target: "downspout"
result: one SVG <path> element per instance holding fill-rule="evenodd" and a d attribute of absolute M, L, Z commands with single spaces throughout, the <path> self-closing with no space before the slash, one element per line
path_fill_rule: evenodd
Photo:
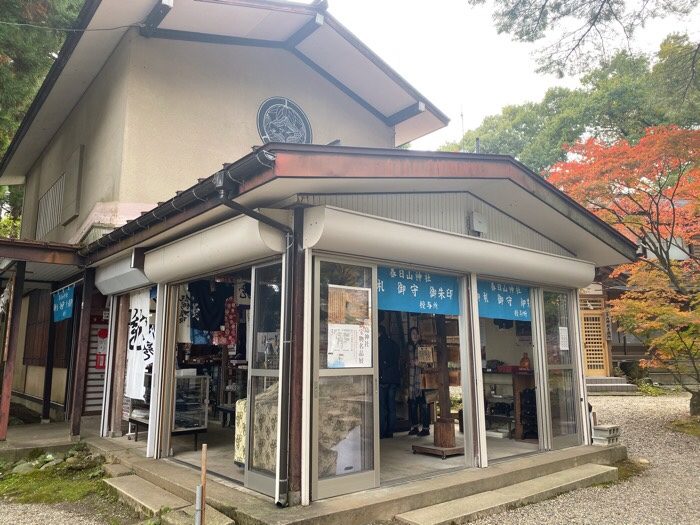
<path fill-rule="evenodd" d="M 226 191 L 222 189 L 220 193 L 222 204 L 232 209 L 278 230 L 285 235 L 285 258 L 284 295 L 282 299 L 284 307 L 284 317 L 281 352 L 280 387 L 280 412 L 279 416 L 280 430 L 280 438 L 278 444 L 279 451 L 278 460 L 279 478 L 277 490 L 276 504 L 281 507 L 288 507 L 289 475 L 288 461 L 289 446 L 290 367 L 293 317 L 292 310 L 293 284 L 296 242 L 293 229 L 289 226 L 234 201 L 227 197 Z"/>

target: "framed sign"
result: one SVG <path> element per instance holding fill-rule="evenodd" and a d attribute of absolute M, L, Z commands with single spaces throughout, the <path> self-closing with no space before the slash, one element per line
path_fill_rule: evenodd
<path fill-rule="evenodd" d="M 417 360 L 421 363 L 429 364 L 433 364 L 435 361 L 434 347 L 430 346 L 418 346 L 416 350 L 416 354 Z"/>

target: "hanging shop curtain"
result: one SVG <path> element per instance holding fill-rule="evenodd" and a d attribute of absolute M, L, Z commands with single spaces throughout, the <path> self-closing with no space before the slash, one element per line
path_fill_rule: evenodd
<path fill-rule="evenodd" d="M 146 395 L 145 378 L 148 366 L 154 362 L 155 324 L 149 324 L 150 312 L 150 291 L 147 289 L 130 293 L 130 311 L 127 344 L 127 367 L 125 391 L 125 395 L 130 398 L 144 400 Z"/>

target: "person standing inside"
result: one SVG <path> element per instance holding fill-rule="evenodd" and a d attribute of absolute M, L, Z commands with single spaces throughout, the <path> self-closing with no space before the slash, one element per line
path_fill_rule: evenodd
<path fill-rule="evenodd" d="M 385 326 L 379 325 L 379 386 L 380 420 L 380 434 L 381 438 L 393 438 L 396 420 L 396 396 L 401 380 L 401 375 L 399 363 L 400 355 L 399 345 L 388 336 Z"/>
<path fill-rule="evenodd" d="M 421 344 L 419 331 L 417 327 L 412 327 L 409 332 L 409 341 L 408 345 L 409 353 L 409 415 L 411 428 L 408 435 L 429 436 L 430 416 L 425 396 L 425 392 L 421 387 L 421 378 L 423 369 L 418 359 L 418 348 Z M 422 427 L 419 431 L 419 423 Z"/>

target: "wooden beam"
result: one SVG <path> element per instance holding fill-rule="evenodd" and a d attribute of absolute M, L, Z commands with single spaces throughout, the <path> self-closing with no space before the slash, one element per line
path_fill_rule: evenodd
<path fill-rule="evenodd" d="M 301 43 L 318 29 L 324 25 L 324 17 L 321 13 L 317 13 L 314 18 L 310 20 L 285 41 L 285 46 L 290 49 L 295 47 Z"/>
<path fill-rule="evenodd" d="M 11 319 L 9 329 L 9 340 L 7 356 L 3 370 L 2 388 L 0 396 L 0 441 L 6 440 L 9 420 L 10 404 L 11 400 L 14 371 L 14 367 L 17 350 L 20 327 L 20 316 L 26 266 L 26 262 L 22 261 L 18 261 L 15 265 L 15 279 L 13 287 L 11 310 Z"/>
<path fill-rule="evenodd" d="M 82 257 L 78 255 L 78 247 L 67 245 L 55 245 L 30 241 L 3 239 L 0 242 L 0 257 L 17 261 L 82 266 L 84 261 Z"/>
<path fill-rule="evenodd" d="M 49 316 L 49 324 L 46 360 L 44 374 L 43 397 L 42 412 L 41 417 L 42 423 L 46 423 L 50 422 L 50 417 L 51 397 L 54 362 L 56 339 L 56 334 L 55 323 L 53 319 L 53 309 L 52 307 Z M 53 297 L 50 297 L 50 303 L 52 306 Z"/>
<path fill-rule="evenodd" d="M 145 37 L 150 37 L 173 7 L 173 0 L 160 0 L 153 8 L 147 16 L 143 26 L 140 29 L 140 34 Z"/>
<path fill-rule="evenodd" d="M 114 348 L 110 350 L 113 352 L 112 385 L 112 396 L 111 419 L 109 431 L 111 436 L 119 438 L 122 434 L 121 428 L 122 422 L 122 408 L 124 397 L 124 391 L 126 367 L 126 358 L 127 340 L 129 316 L 129 294 L 118 297 L 115 327 Z"/>
<path fill-rule="evenodd" d="M 388 117 L 387 121 L 392 127 L 402 122 L 418 115 L 426 111 L 426 107 L 424 102 L 420 101 L 399 111 Z"/>
<path fill-rule="evenodd" d="M 94 288 L 95 268 L 87 268 L 84 274 L 80 317 L 76 350 L 76 357 L 74 363 L 70 423 L 70 437 L 80 437 L 81 418 L 84 404 L 88 358 L 89 353 L 90 323 L 92 299 Z"/>

